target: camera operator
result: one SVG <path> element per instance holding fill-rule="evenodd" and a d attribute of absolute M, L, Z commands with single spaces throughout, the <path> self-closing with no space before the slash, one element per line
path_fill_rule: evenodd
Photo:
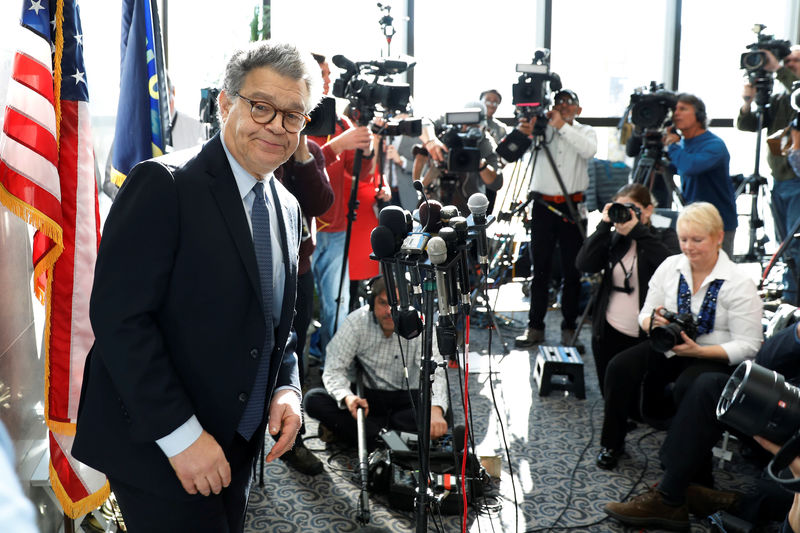
<path fill-rule="evenodd" d="M 679 404 L 684 393 L 696 376 L 703 372 L 714 371 L 731 374 L 737 364 L 754 356 L 762 341 L 761 311 L 762 304 L 753 281 L 732 262 L 721 248 L 724 235 L 722 219 L 714 206 L 704 201 L 684 207 L 678 219 L 677 230 L 682 254 L 667 258 L 658 268 L 650 280 L 646 299 L 639 316 L 640 325 L 652 338 L 615 355 L 607 367 L 605 379 L 605 407 L 598 466 L 605 469 L 614 468 L 623 452 L 628 416 L 636 414 L 631 406 L 646 405 L 641 415 L 650 417 L 652 411 L 669 411 Z M 660 348 L 655 344 L 656 334 L 674 333 L 674 346 Z M 678 332 L 662 314 L 665 309 L 684 318 Z M 664 394 L 671 382 L 675 382 L 671 398 Z M 643 397 L 636 401 L 641 388 Z M 641 387 L 647 377 L 648 387 Z"/>
<path fill-rule="evenodd" d="M 726 429 L 733 431 L 717 419 L 717 404 L 729 378 L 728 372 L 708 372 L 698 377 L 687 392 L 673 419 L 659 454 L 664 472 L 657 489 L 636 497 L 625 503 L 613 502 L 605 506 L 605 512 L 623 523 L 645 527 L 688 526 L 688 514 L 704 517 L 718 510 L 734 511 L 737 516 L 756 523 L 766 511 L 762 506 L 766 498 L 771 496 L 769 508 L 776 507 L 773 494 L 766 494 L 766 485 L 756 494 L 744 496 L 738 493 L 713 490 L 712 463 L 713 458 L 712 449 Z M 784 375 L 787 380 L 796 381 L 800 376 L 800 322 L 779 331 L 765 341 L 755 357 L 755 362 Z M 775 511 L 780 517 L 790 505 L 787 500 L 783 509 Z M 797 495 L 792 510 L 797 511 Z M 763 439 L 754 437 L 763 446 Z"/>
<path fill-rule="evenodd" d="M 373 138 L 368 126 L 354 127 L 351 121 L 345 116 L 337 116 L 334 134 L 328 137 L 308 137 L 321 146 L 326 163 L 326 168 L 334 194 L 334 203 L 327 211 L 316 219 L 317 233 L 317 242 L 312 258 L 312 268 L 320 303 L 320 350 L 321 362 L 324 366 L 327 342 L 333 337 L 336 314 L 347 224 L 348 204 L 350 195 L 355 151 L 360 148 L 364 153 L 363 169 L 359 176 L 359 182 L 369 182 L 372 178 L 367 170 L 371 164 Z M 325 89 L 330 87 L 330 70 L 324 55 L 312 54 L 320 67 Z M 344 319 L 348 311 L 349 291 L 346 286 L 341 292 L 341 302 L 339 308 L 339 322 Z M 347 271 L 344 279 L 350 279 Z"/>
<path fill-rule="evenodd" d="M 496 144 L 500 143 L 507 133 L 507 129 L 506 125 L 494 117 L 498 107 L 502 100 L 501 94 L 496 89 L 489 89 L 484 91 L 480 95 L 480 100 L 486 108 L 486 127 Z M 486 212 L 493 213 L 497 191 L 487 187 L 486 194 L 489 204 Z"/>
<path fill-rule="evenodd" d="M 638 325 L 639 310 L 644 302 L 649 280 L 661 262 L 669 256 L 680 252 L 676 232 L 670 228 L 657 228 L 650 225 L 655 203 L 650 191 L 645 185 L 633 183 L 623 186 L 603 208 L 602 219 L 593 234 L 586 239 L 577 255 L 576 266 L 580 271 L 592 273 L 604 272 L 593 307 L 592 347 L 601 393 L 604 392 L 604 380 L 606 368 L 611 358 L 618 353 L 639 343 L 645 335 Z"/>
<path fill-rule="evenodd" d="M 576 326 L 580 293 L 580 275 L 572 258 L 576 257 L 582 242 L 582 236 L 577 224 L 585 224 L 584 220 L 572 220 L 558 215 L 549 210 L 548 205 L 562 212 L 567 212 L 566 199 L 551 165 L 544 157 L 540 155 L 533 171 L 530 193 L 536 199 L 533 204 L 530 253 L 533 267 L 533 278 L 531 283 L 529 321 L 525 334 L 515 338 L 516 347 L 530 347 L 545 340 L 544 321 L 549 301 L 548 292 L 556 243 L 560 248 L 563 281 L 562 306 L 562 344 L 567 345 L 571 342 Z M 552 152 L 557 169 L 563 180 L 566 192 L 575 204 L 583 203 L 584 193 L 589 184 L 588 162 L 595 155 L 597 147 L 596 133 L 590 126 L 581 124 L 575 120 L 581 113 L 578 97 L 573 91 L 564 89 L 555 95 L 553 108 L 547 114 L 548 123 L 544 135 L 544 141 Z M 529 119 L 521 118 L 517 129 L 523 133 L 532 136 L 537 117 Z"/>
<path fill-rule="evenodd" d="M 433 189 L 433 195 L 444 205 L 455 205 L 461 214 L 469 214 L 467 201 L 471 195 L 478 192 L 486 194 L 489 190 L 496 191 L 503 187 L 503 175 L 499 168 L 498 157 L 495 152 L 496 144 L 486 128 L 486 109 L 482 102 L 469 102 L 463 108 L 468 109 L 480 109 L 480 121 L 476 124 L 448 125 L 456 130 L 448 130 L 440 136 L 445 137 L 449 134 L 453 137 L 458 130 L 458 142 L 467 145 L 474 145 L 478 149 L 480 158 L 477 170 L 467 171 L 454 171 L 446 169 L 449 163 L 432 165 L 429 159 L 427 171 L 423 171 L 422 183 L 426 188 Z M 446 129 L 446 115 L 432 122 L 437 132 Z M 426 142 L 425 147 L 430 154 L 431 150 Z M 448 152 L 453 149 L 444 144 Z"/>
<path fill-rule="evenodd" d="M 688 204 L 696 202 L 709 202 L 718 209 L 724 223 L 724 237 L 723 248 L 728 255 L 732 256 L 735 231 L 738 224 L 733 187 L 729 172 L 730 156 L 723 140 L 706 129 L 707 116 L 704 102 L 695 96 L 687 93 L 678 94 L 676 107 L 673 113 L 673 128 L 664 136 L 663 141 L 672 164 L 680 175 L 682 194 Z"/>
<path fill-rule="evenodd" d="M 413 165 L 414 161 L 413 148 L 419 139 L 408 135 L 398 135 L 388 136 L 384 135 L 379 143 L 383 148 L 383 179 L 391 187 L 391 199 L 393 204 L 412 212 L 416 209 L 419 203 L 418 193 L 413 186 Z M 392 118 L 403 121 L 410 118 L 409 113 L 402 113 Z M 385 122 L 381 119 L 376 119 L 375 123 L 381 127 Z"/>
<path fill-rule="evenodd" d="M 355 445 L 357 441 L 356 413 L 359 406 L 365 410 L 365 424 L 368 447 L 373 449 L 383 428 L 395 429 L 416 433 L 414 406 L 411 399 L 416 393 L 422 349 L 422 337 L 418 336 L 401 344 L 394 338 L 394 324 L 383 278 L 379 276 L 370 281 L 368 304 L 349 314 L 329 344 L 329 356 L 323 376 L 324 389 L 313 389 L 306 394 L 304 400 L 305 411 L 347 444 Z M 432 394 L 430 432 L 431 438 L 438 438 L 448 431 L 444 416 L 448 405 L 447 385 L 443 368 L 439 366 L 435 370 Z M 363 370 L 364 398 L 357 396 L 350 387 L 354 361 L 360 364 Z M 436 361 L 440 360 L 435 338 L 432 357 Z M 406 378 L 412 390 L 409 394 Z"/>
<path fill-rule="evenodd" d="M 775 151 L 770 145 L 767 155 L 767 161 L 772 172 L 773 180 L 771 203 L 777 237 L 783 241 L 800 216 L 800 179 L 791 167 L 787 157 L 778 147 Z M 766 127 L 768 136 L 780 135 L 798 113 L 792 109 L 790 96 L 793 82 L 800 79 L 800 46 L 795 45 L 790 48 L 791 53 L 783 59 L 783 67 L 770 50 L 762 50 L 767 60 L 763 69 L 769 72 L 775 72 L 776 77 L 787 90 L 770 95 L 769 104 L 763 108 L 764 115 L 763 126 Z M 756 131 L 758 124 L 758 118 L 751 108 L 756 95 L 756 88 L 748 82 L 744 87 L 743 96 L 744 103 L 740 110 L 736 125 L 740 131 Z M 787 271 L 784 277 L 785 289 L 784 300 L 793 304 L 797 303 L 796 275 L 792 275 Z M 796 267 L 800 269 L 800 245 L 796 244 L 789 247 L 789 255 L 794 261 Z"/>

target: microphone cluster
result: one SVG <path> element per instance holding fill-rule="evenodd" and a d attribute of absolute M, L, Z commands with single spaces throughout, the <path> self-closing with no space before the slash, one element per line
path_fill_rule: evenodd
<path fill-rule="evenodd" d="M 488 247 L 486 233 L 488 200 L 482 193 L 476 193 L 469 198 L 470 217 L 466 218 L 452 205 L 443 206 L 435 200 L 426 200 L 419 208 L 419 224 L 415 229 L 411 213 L 396 206 L 387 206 L 379 212 L 379 225 L 370 233 L 374 259 L 380 260 L 386 280 L 387 294 L 395 321 L 395 331 L 402 337 L 409 339 L 421 334 L 422 322 L 418 309 L 423 309 L 422 278 L 435 278 L 439 317 L 437 332 L 439 351 L 443 356 L 456 356 L 456 326 L 460 312 L 469 315 L 471 299 L 468 252 L 472 240 L 476 240 L 479 262 L 483 265 L 488 262 Z M 417 190 L 423 189 L 421 183 L 415 182 Z"/>

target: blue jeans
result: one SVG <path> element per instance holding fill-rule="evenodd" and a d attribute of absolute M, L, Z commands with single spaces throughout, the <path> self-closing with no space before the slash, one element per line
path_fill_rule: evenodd
<path fill-rule="evenodd" d="M 780 181 L 775 180 L 772 191 L 772 209 L 775 215 L 774 220 L 777 235 L 782 241 L 800 218 L 800 178 L 795 178 L 790 180 Z M 796 238 L 784 253 L 784 260 L 793 259 L 795 266 L 793 271 L 787 271 L 784 277 L 784 283 L 786 287 L 784 294 L 784 300 L 796 305 L 797 293 L 797 274 L 800 270 L 800 243 Z"/>
<path fill-rule="evenodd" d="M 312 256 L 312 270 L 320 303 L 320 321 L 321 325 L 320 336 L 321 360 L 324 365 L 326 347 L 335 332 L 334 328 L 337 305 L 336 301 L 339 291 L 346 232 L 318 232 L 316 236 L 316 247 Z M 339 323 L 340 325 L 348 313 L 349 299 L 349 274 L 346 268 L 339 309 Z"/>

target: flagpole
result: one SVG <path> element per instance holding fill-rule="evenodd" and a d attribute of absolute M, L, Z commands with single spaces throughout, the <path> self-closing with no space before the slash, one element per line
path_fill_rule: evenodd
<path fill-rule="evenodd" d="M 160 22 L 158 12 L 157 0 L 149 0 L 151 19 L 154 37 L 155 57 L 158 81 L 157 85 L 158 91 L 159 113 L 161 117 L 161 136 L 163 141 L 165 152 L 167 145 L 172 146 L 170 123 L 171 125 L 171 114 L 169 106 L 169 93 L 167 85 L 167 76 L 163 42 Z"/>

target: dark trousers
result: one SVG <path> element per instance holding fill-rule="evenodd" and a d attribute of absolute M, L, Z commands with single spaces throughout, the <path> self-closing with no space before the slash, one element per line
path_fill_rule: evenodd
<path fill-rule="evenodd" d="M 533 220 L 530 251 L 533 275 L 531 283 L 529 326 L 536 329 L 544 329 L 544 320 L 549 303 L 548 293 L 552 272 L 553 260 L 556 244 L 560 246 L 561 269 L 563 281 L 561 302 L 563 318 L 560 329 L 575 329 L 578 315 L 580 291 L 580 274 L 575 265 L 575 260 L 583 241 L 577 225 L 563 219 L 549 210 L 538 201 L 533 203 L 532 216 Z M 553 204 L 560 211 L 567 214 L 567 204 Z"/>
<path fill-rule="evenodd" d="M 638 337 L 632 337 L 620 332 L 610 325 L 607 321 L 603 320 L 603 330 L 600 332 L 594 332 L 592 339 L 592 351 L 595 363 L 601 394 L 605 395 L 605 390 L 604 385 L 607 366 L 612 358 L 620 352 L 639 344 L 642 340 Z"/>
<path fill-rule="evenodd" d="M 299 378 L 301 387 L 305 384 L 305 348 L 308 328 L 312 318 L 314 298 L 314 280 L 312 271 L 311 270 L 298 276 L 297 293 L 295 306 L 296 314 L 294 321 L 294 326 L 297 336 L 297 347 L 296 352 L 298 363 Z M 297 443 L 302 441 L 302 437 L 305 433 L 305 426 L 302 424 L 296 439 Z"/>
<path fill-rule="evenodd" d="M 719 439 L 725 427 L 716 418 L 716 407 L 723 389 L 729 378 L 728 373 L 708 372 L 698 377 L 686 393 L 675 415 L 660 452 L 661 459 L 665 472 L 658 489 L 671 501 L 680 502 L 685 501 L 686 489 L 692 481 L 707 485 L 711 484 L 712 448 Z"/>
<path fill-rule="evenodd" d="M 237 533 L 243 531 L 254 463 L 263 442 L 264 426 L 249 443 L 236 433 L 234 441 L 227 455 L 231 468 L 231 484 L 217 495 L 206 496 L 185 494 L 181 497 L 171 498 L 123 483 L 113 478 L 109 478 L 110 486 L 116 497 L 129 533 L 171 533 L 182 531 L 197 533 Z"/>
<path fill-rule="evenodd" d="M 368 448 L 373 449 L 378 441 L 380 431 L 385 428 L 417 433 L 417 427 L 414 414 L 414 408 L 408 391 L 386 391 L 370 389 L 366 389 L 364 395 L 369 407 L 369 412 L 365 420 L 365 431 Z M 333 397 L 321 392 L 308 395 L 304 405 L 307 413 L 333 432 L 341 439 L 353 446 L 357 445 L 357 424 L 356 420 L 347 409 L 341 409 Z M 412 389 L 411 393 L 416 403 L 418 391 Z"/>
<path fill-rule="evenodd" d="M 647 374 L 649 380 L 646 391 L 651 406 L 669 411 L 680 405 L 684 396 L 695 379 L 702 373 L 714 371 L 729 374 L 735 369 L 725 362 L 676 356 L 668 358 L 661 354 L 652 350 L 649 339 L 621 352 L 612 358 L 606 370 L 604 395 L 605 405 L 603 426 L 601 436 L 601 446 L 617 450 L 623 448 L 627 431 L 626 427 L 628 418 L 640 414 L 640 408 L 642 384 Z M 671 387 L 671 394 L 666 393 Z"/>

